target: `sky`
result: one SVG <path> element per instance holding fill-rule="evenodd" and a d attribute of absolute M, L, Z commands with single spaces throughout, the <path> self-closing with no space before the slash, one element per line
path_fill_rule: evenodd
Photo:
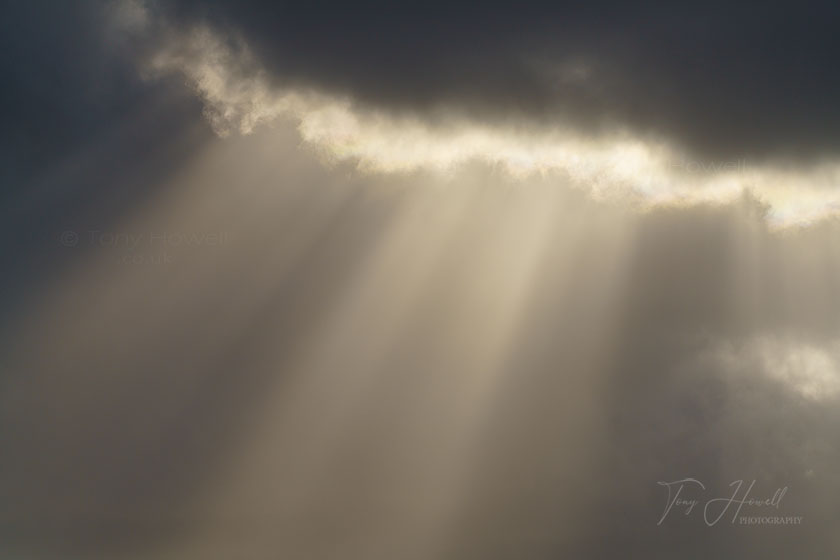
<path fill-rule="evenodd" d="M 81 0 L 66 2 L 0 2 L 0 101 L 0 539 L 0 557 L 31 559 L 392 559 L 831 558 L 840 553 L 840 447 L 840 171 L 836 7 L 819 2 L 734 5 L 719 3 L 346 3 L 197 0 Z"/>

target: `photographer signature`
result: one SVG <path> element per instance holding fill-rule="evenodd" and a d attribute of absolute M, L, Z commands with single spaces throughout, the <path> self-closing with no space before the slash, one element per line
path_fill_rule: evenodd
<path fill-rule="evenodd" d="M 772 497 L 762 499 L 749 497 L 757 481 L 751 481 L 741 497 L 739 495 L 744 484 L 744 480 L 735 480 L 728 486 L 735 487 L 730 497 L 713 498 L 706 501 L 703 508 L 703 520 L 709 526 L 715 526 L 731 507 L 735 506 L 732 519 L 732 523 L 734 524 L 743 506 L 770 508 L 778 509 L 781 502 L 788 490 L 787 486 L 777 489 Z M 671 482 L 659 481 L 658 484 L 666 487 L 668 492 L 666 507 L 657 525 L 661 525 L 673 508 L 682 509 L 685 515 L 690 515 L 696 506 L 701 503 L 700 500 L 683 497 L 683 491 L 687 486 L 698 487 L 705 492 L 707 488 L 699 480 L 692 478 L 685 478 Z"/>

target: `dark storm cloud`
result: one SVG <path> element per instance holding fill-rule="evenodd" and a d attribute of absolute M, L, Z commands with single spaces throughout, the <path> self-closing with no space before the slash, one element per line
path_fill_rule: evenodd
<path fill-rule="evenodd" d="M 60 159 L 80 144 L 90 142 L 135 108 L 149 91 L 141 82 L 116 45 L 108 43 L 102 31 L 105 15 L 102 1 L 84 1 L 71 3 L 35 2 L 5 2 L 0 27 L 0 62 L 4 84 L 0 97 L 3 114 L 2 146 L 4 195 L 15 188 L 14 181 L 19 181 L 42 169 L 46 163 Z"/>
<path fill-rule="evenodd" d="M 635 3 L 613 2 L 578 3 L 560 2 L 475 3 L 421 2 L 407 4 L 180 0 L 159 3 L 182 22 L 202 21 L 241 33 L 280 82 L 305 83 L 351 94 L 361 101 L 390 109 L 423 111 L 444 106 L 474 113 L 483 118 L 502 119 L 525 116 L 550 122 L 570 122 L 586 130 L 623 124 L 643 133 L 662 135 L 709 158 L 762 157 L 775 155 L 812 157 L 836 153 L 838 146 L 840 76 L 834 63 L 840 51 L 834 22 L 838 16 L 836 5 L 826 2 L 735 4 L 720 2 Z"/>

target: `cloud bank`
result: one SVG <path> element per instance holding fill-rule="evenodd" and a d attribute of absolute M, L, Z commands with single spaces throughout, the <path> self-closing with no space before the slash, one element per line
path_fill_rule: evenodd
<path fill-rule="evenodd" d="M 176 29 L 160 14 L 156 24 L 144 24 L 132 31 L 155 38 L 155 45 L 141 60 L 143 70 L 149 75 L 182 74 L 205 103 L 205 113 L 217 134 L 250 133 L 257 127 L 278 120 L 295 121 L 303 141 L 330 161 L 353 161 L 364 171 L 389 173 L 422 170 L 445 171 L 476 160 L 526 179 L 529 175 L 551 173 L 570 180 L 600 199 L 625 201 L 643 208 L 661 204 L 731 203 L 747 193 L 768 205 L 768 218 L 777 227 L 807 225 L 840 212 L 840 162 L 833 159 L 798 163 L 785 160 L 756 162 L 748 159 L 704 160 L 664 138 L 654 139 L 626 126 L 596 133 L 559 119 L 543 126 L 526 120 L 518 124 L 478 119 L 457 110 L 399 113 L 361 103 L 357 99 L 323 87 L 282 86 L 253 50 L 251 38 L 202 24 Z M 151 18 L 142 3 L 132 2 L 123 5 L 129 21 Z M 588 72 L 582 63 L 563 69 L 570 80 L 584 79 Z"/>

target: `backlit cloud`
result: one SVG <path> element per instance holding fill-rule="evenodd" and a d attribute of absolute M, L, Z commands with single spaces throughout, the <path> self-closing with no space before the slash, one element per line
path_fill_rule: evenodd
<path fill-rule="evenodd" d="M 800 163 L 795 165 L 750 163 L 745 160 L 699 160 L 667 143 L 644 138 L 625 128 L 593 135 L 570 126 L 519 126 L 484 123 L 453 112 L 444 118 L 424 118 L 416 114 L 397 114 L 359 105 L 351 99 L 320 90 L 278 86 L 269 76 L 242 37 L 224 35 L 204 25 L 176 31 L 159 20 L 157 32 L 164 38 L 140 64 L 149 76 L 181 74 L 204 102 L 206 116 L 218 135 L 249 134 L 257 127 L 278 120 L 294 120 L 303 141 L 329 161 L 352 161 L 363 171 L 375 173 L 402 173 L 423 170 L 447 172 L 473 160 L 502 169 L 527 182 L 529 175 L 556 174 L 600 199 L 627 201 L 642 208 L 662 204 L 731 203 L 746 191 L 769 206 L 769 222 L 778 227 L 809 224 L 840 212 L 840 162 Z M 145 21 L 149 15 L 138 15 L 138 3 L 125 3 L 127 14 L 117 20 Z M 586 67 L 578 64 L 566 70 L 583 77 Z"/>

